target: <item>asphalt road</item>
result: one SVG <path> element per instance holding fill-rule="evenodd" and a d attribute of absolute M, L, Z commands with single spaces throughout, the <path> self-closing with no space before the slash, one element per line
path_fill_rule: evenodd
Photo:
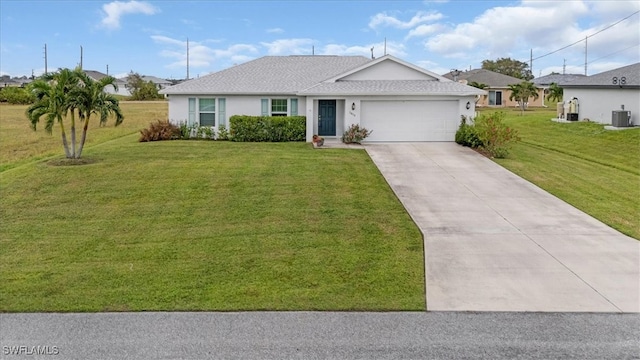
<path fill-rule="evenodd" d="M 640 314 L 569 313 L 530 313 L 406 312 L 383 313 L 313 312 L 171 313 L 150 312 L 142 313 L 44 314 L 0 314 L 0 359 L 308 359 L 640 359 Z"/>

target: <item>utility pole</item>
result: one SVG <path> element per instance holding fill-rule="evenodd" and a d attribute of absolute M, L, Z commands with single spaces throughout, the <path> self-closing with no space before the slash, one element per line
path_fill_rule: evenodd
<path fill-rule="evenodd" d="M 81 71 L 83 68 L 83 48 L 84 47 L 80 46 L 80 66 L 79 64 Z"/>
<path fill-rule="evenodd" d="M 109 66 L 107 63 L 106 68 L 106 74 L 109 75 Z"/>
<path fill-rule="evenodd" d="M 186 80 L 189 80 L 189 40 L 187 37 L 187 43 L 186 47 L 187 53 L 187 59 L 186 57 L 187 63 L 187 69 Z"/>
<path fill-rule="evenodd" d="M 532 77 L 533 75 L 533 65 L 532 67 L 533 62 L 532 49 L 530 49 L 530 70 Z"/>
<path fill-rule="evenodd" d="M 385 36 L 384 41 L 384 54 L 386 57 L 387 53 L 387 40 Z"/>
<path fill-rule="evenodd" d="M 566 73 L 566 59 L 563 59 L 563 73 L 561 74 L 565 75 Z"/>
<path fill-rule="evenodd" d="M 48 72 L 47 61 L 47 45 L 45 42 L 44 47 L 44 58 L 45 72 L 45 76 Z"/>
<path fill-rule="evenodd" d="M 588 50 L 587 44 L 588 40 L 588 36 L 586 37 L 585 38 L 585 62 L 584 66 L 585 70 L 584 71 L 584 75 L 587 76 L 587 68 Z"/>

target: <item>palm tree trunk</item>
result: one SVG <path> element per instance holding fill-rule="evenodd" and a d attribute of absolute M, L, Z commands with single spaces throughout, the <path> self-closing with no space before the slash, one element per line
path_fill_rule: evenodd
<path fill-rule="evenodd" d="M 72 108 L 71 115 L 71 137 L 72 157 L 76 159 L 76 138 L 75 119 L 75 112 Z"/>
<path fill-rule="evenodd" d="M 84 123 L 82 135 L 77 154 L 76 158 L 79 159 L 81 156 L 86 139 L 87 129 L 88 131 L 89 119 L 90 115 L 87 115 L 87 116 Z"/>
<path fill-rule="evenodd" d="M 68 144 L 66 136 L 65 128 L 64 127 L 63 122 L 59 122 L 61 129 L 61 135 L 64 148 L 66 156 L 66 158 L 72 158 L 70 153 Z"/>

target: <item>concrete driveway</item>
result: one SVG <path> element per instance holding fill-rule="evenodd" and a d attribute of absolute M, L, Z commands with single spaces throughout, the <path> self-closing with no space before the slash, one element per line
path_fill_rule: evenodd
<path fill-rule="evenodd" d="M 424 235 L 426 268 L 427 308 L 432 311 L 530 311 L 553 312 L 640 312 L 640 242 L 620 233 L 471 150 L 452 143 L 381 143 L 365 145 L 366 150 Z"/>

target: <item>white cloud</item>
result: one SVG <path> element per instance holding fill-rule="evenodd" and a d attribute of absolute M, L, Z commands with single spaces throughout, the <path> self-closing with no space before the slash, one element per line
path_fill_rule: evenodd
<path fill-rule="evenodd" d="M 427 12 L 423 11 L 418 11 L 409 21 L 403 21 L 386 13 L 379 13 L 375 15 L 370 19 L 369 26 L 370 28 L 375 29 L 379 27 L 387 26 L 402 29 L 409 29 L 423 23 L 435 21 L 444 17 L 441 13 L 434 11 Z"/>
<path fill-rule="evenodd" d="M 385 46 L 384 42 L 375 43 L 366 45 L 359 45 L 349 46 L 341 44 L 329 44 L 324 46 L 320 52 L 321 55 L 359 55 L 367 57 L 371 57 L 371 50 L 372 46 L 374 49 L 373 53 L 375 57 L 380 57 L 384 55 Z M 395 42 L 387 42 L 386 47 L 386 53 L 401 58 L 406 57 L 407 55 L 404 44 Z"/>
<path fill-rule="evenodd" d="M 526 49 L 537 46 L 546 47 L 558 46 L 567 43 L 569 39 L 575 39 L 580 32 L 576 25 L 578 17 L 588 12 L 588 9 L 582 2 L 530 2 L 528 6 L 496 7 L 488 10 L 469 23 L 462 23 L 449 30 L 432 37 L 425 43 L 428 50 L 451 57 L 461 56 L 469 52 L 485 52 L 492 56 L 504 56 L 514 49 Z"/>
<path fill-rule="evenodd" d="M 260 42 L 261 45 L 267 48 L 268 55 L 300 55 L 311 54 L 314 41 L 312 39 L 304 38 L 295 38 L 293 39 L 282 39 L 276 40 L 272 42 Z"/>
<path fill-rule="evenodd" d="M 211 67 L 215 61 L 238 63 L 247 61 L 254 58 L 250 55 L 259 52 L 255 46 L 246 44 L 235 44 L 226 48 L 218 49 L 209 47 L 198 41 L 189 41 L 189 64 L 190 68 L 200 68 Z M 186 68 L 187 62 L 187 41 L 179 40 L 164 36 L 158 35 L 154 35 L 150 37 L 158 44 L 166 46 L 160 53 L 160 56 L 174 60 L 165 67 L 169 68 Z M 206 40 L 203 42 L 213 42 L 217 43 L 218 41 Z"/>
<path fill-rule="evenodd" d="M 284 30 L 280 28 L 269 28 L 271 29 L 267 29 L 267 33 L 272 33 L 277 34 L 284 33 Z"/>
<path fill-rule="evenodd" d="M 584 73 L 584 58 L 585 44 L 583 40 L 588 36 L 588 57 L 589 75 L 609 69 L 616 64 L 622 65 L 640 61 L 640 54 L 636 46 L 640 41 L 640 14 L 636 14 L 614 26 L 597 34 L 597 32 L 640 9 L 640 2 L 556 1 L 525 0 L 514 6 L 501 6 L 488 9 L 471 21 L 441 28 L 435 33 L 428 35 L 425 44 L 426 50 L 435 55 L 439 55 L 479 67 L 481 60 L 508 57 L 528 62 L 531 49 L 534 58 L 546 55 L 575 42 L 576 44 L 533 62 L 533 72 L 535 76 L 553 71 L 561 72 L 566 59 L 566 72 Z M 420 25 L 410 31 L 405 39 L 416 36 L 423 30 Z M 600 61 L 601 56 L 607 60 Z"/>
<path fill-rule="evenodd" d="M 102 26 L 108 29 L 116 29 L 120 28 L 120 21 L 122 16 L 128 14 L 139 14 L 152 15 L 160 11 L 159 9 L 146 2 L 132 0 L 128 2 L 114 1 L 110 3 L 103 5 L 102 9 L 103 9 L 105 17 L 101 21 Z"/>
<path fill-rule="evenodd" d="M 443 28 L 443 26 L 439 24 L 432 24 L 428 25 L 422 24 L 424 25 L 420 25 L 413 29 L 409 31 L 409 32 L 405 39 L 408 39 L 412 37 L 424 37 L 437 32 L 441 29 Z"/>

